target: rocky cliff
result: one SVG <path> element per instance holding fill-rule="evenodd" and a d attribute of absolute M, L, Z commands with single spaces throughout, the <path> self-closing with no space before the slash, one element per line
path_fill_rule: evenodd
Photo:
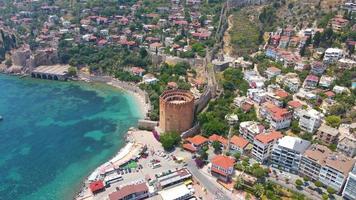
<path fill-rule="evenodd" d="M 17 42 L 16 37 L 15 35 L 0 28 L 0 62 L 4 60 L 5 58 L 5 54 L 9 51 L 17 46 Z"/>

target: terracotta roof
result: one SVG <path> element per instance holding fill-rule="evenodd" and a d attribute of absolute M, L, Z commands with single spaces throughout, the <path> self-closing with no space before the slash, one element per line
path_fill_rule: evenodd
<path fill-rule="evenodd" d="M 331 91 L 328 91 L 324 93 L 326 96 L 330 97 L 334 97 L 335 95 L 335 93 Z"/>
<path fill-rule="evenodd" d="M 247 140 L 242 137 L 234 135 L 231 139 L 231 143 L 234 144 L 234 145 L 239 147 L 239 148 L 243 149 L 250 143 Z"/>
<path fill-rule="evenodd" d="M 282 71 L 278 68 L 273 66 L 268 68 L 267 67 L 267 71 L 270 71 L 275 73 L 279 73 Z"/>
<path fill-rule="evenodd" d="M 171 88 L 176 88 L 178 86 L 176 82 L 169 82 L 168 81 L 167 86 Z"/>
<path fill-rule="evenodd" d="M 90 183 L 89 188 L 93 193 L 97 192 L 101 190 L 105 187 L 103 181 L 100 180 Z"/>
<path fill-rule="evenodd" d="M 287 109 L 281 108 L 275 105 L 270 102 L 265 102 L 263 105 L 263 106 L 267 111 L 272 118 L 278 120 L 280 120 L 286 117 L 289 117 L 290 112 Z"/>
<path fill-rule="evenodd" d="M 255 139 L 263 143 L 263 144 L 267 144 L 270 143 L 270 142 L 283 137 L 284 136 L 280 133 L 282 132 L 275 131 L 273 131 L 269 133 L 263 133 L 256 135 Z"/>
<path fill-rule="evenodd" d="M 222 136 L 215 134 L 214 134 L 209 137 L 209 141 L 214 142 L 212 141 L 217 141 L 223 144 L 223 145 L 227 145 L 228 142 L 227 139 Z"/>
<path fill-rule="evenodd" d="M 298 101 L 294 100 L 296 101 L 293 100 L 288 102 L 288 106 L 290 106 L 294 108 L 298 108 L 302 106 L 302 104 Z"/>
<path fill-rule="evenodd" d="M 183 143 L 183 148 L 188 151 L 192 152 L 196 152 L 197 149 L 191 144 L 189 143 L 185 143 L 184 145 Z"/>
<path fill-rule="evenodd" d="M 282 90 L 279 90 L 275 92 L 275 95 L 281 98 L 285 98 L 289 96 L 289 95 L 286 91 Z"/>
<path fill-rule="evenodd" d="M 234 167 L 235 161 L 235 160 L 227 156 L 222 155 L 218 155 L 214 157 L 211 161 L 212 164 L 215 165 L 219 166 L 225 169 L 227 169 L 231 167 Z"/>
<path fill-rule="evenodd" d="M 189 138 L 187 138 L 187 141 L 197 146 L 199 146 L 209 141 L 208 140 L 208 139 L 200 135 L 196 135 L 196 136 Z"/>
<path fill-rule="evenodd" d="M 306 78 L 306 80 L 311 81 L 318 82 L 319 78 L 317 76 L 313 75 L 308 75 Z"/>
<path fill-rule="evenodd" d="M 110 194 L 109 193 L 109 198 L 110 200 L 114 200 L 123 199 L 129 195 L 136 193 L 138 193 L 148 191 L 148 187 L 147 187 L 146 183 L 140 183 L 142 184 L 130 185 L 124 186 L 124 187 L 117 191 Z"/>

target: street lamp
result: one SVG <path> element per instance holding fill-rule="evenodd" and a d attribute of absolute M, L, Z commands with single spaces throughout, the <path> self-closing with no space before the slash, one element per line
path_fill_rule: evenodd
<path fill-rule="evenodd" d="M 226 119 L 229 125 L 228 141 L 227 152 L 231 151 L 230 150 L 230 142 L 232 134 L 232 130 L 235 124 L 236 125 L 238 121 L 238 116 L 235 114 L 229 114 L 225 116 L 225 121 Z"/>

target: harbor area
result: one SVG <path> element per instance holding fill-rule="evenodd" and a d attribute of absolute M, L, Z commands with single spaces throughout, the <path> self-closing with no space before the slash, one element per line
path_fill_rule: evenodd
<path fill-rule="evenodd" d="M 40 66 L 35 68 L 31 73 L 31 77 L 36 78 L 42 79 L 57 80 L 66 80 L 68 77 L 68 71 L 70 66 L 68 65 L 51 65 L 49 66 Z"/>
<path fill-rule="evenodd" d="M 152 133 L 148 131 L 135 130 L 128 132 L 127 139 L 128 143 L 119 153 L 108 162 L 99 167 L 88 177 L 82 190 L 75 199 L 80 200 L 95 200 L 108 199 L 112 200 L 123 199 L 133 196 L 157 200 L 172 200 L 179 196 L 183 199 L 199 199 L 199 197 L 207 196 L 206 192 L 198 183 L 187 168 L 186 160 L 191 156 L 189 153 L 178 148 L 173 152 L 168 153 L 164 151 L 161 145 L 155 138 Z M 169 195 L 174 193 L 176 195 Z"/>

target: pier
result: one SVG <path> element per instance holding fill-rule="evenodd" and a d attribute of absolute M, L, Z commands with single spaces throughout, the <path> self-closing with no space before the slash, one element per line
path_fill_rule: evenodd
<path fill-rule="evenodd" d="M 36 68 L 31 72 L 31 76 L 34 78 L 46 79 L 53 80 L 66 80 L 68 77 L 68 73 L 69 65 L 53 65 L 49 66 L 40 66 Z"/>

